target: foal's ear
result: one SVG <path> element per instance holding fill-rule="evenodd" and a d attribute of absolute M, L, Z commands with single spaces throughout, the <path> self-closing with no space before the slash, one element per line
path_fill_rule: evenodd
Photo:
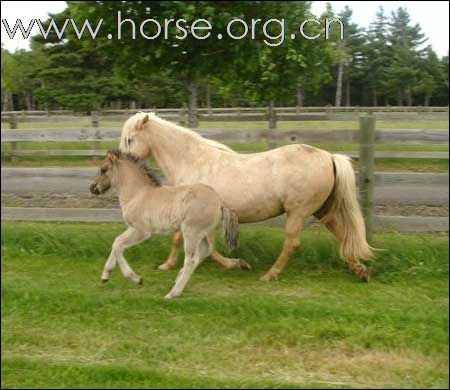
<path fill-rule="evenodd" d="M 114 162 L 118 161 L 118 157 L 116 153 L 109 151 L 108 150 L 107 157 L 108 158 L 110 162 L 114 163 Z"/>
<path fill-rule="evenodd" d="M 145 114 L 145 116 L 137 122 L 136 130 L 137 129 L 139 130 L 143 128 L 145 124 L 149 121 L 149 115 L 147 114 Z"/>

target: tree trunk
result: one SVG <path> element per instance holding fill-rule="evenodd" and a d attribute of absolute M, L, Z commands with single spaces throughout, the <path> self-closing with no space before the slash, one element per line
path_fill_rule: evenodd
<path fill-rule="evenodd" d="M 347 77 L 346 82 L 346 105 L 348 108 L 351 104 L 350 86 L 350 78 Z"/>
<path fill-rule="evenodd" d="M 372 97 L 373 95 L 372 105 L 374 106 L 378 106 L 377 95 L 377 91 L 375 86 L 373 89 L 373 93 Z"/>
<path fill-rule="evenodd" d="M 408 106 L 413 106 L 413 99 L 411 87 L 409 86 L 407 90 L 407 102 Z"/>
<path fill-rule="evenodd" d="M 212 113 L 211 104 L 211 87 L 209 82 L 207 82 L 206 85 L 206 101 L 208 115 Z"/>
<path fill-rule="evenodd" d="M 4 98 L 3 103 L 2 111 L 9 111 L 9 91 L 7 90 L 5 90 Z"/>
<path fill-rule="evenodd" d="M 425 106 L 429 106 L 430 102 L 431 96 L 430 94 L 425 94 L 424 105 Z"/>
<path fill-rule="evenodd" d="M 298 83 L 297 86 L 297 108 L 303 107 L 304 103 L 304 94 L 303 87 L 301 83 Z"/>
<path fill-rule="evenodd" d="M 195 79 L 193 79 L 189 84 L 190 93 L 189 96 L 189 107 L 188 122 L 188 126 L 192 128 L 197 128 L 198 126 L 197 109 L 197 83 Z"/>
<path fill-rule="evenodd" d="M 136 102 L 135 100 L 131 100 L 130 103 L 130 109 L 136 109 Z"/>
<path fill-rule="evenodd" d="M 32 102 L 31 93 L 27 92 L 25 95 L 25 98 L 26 110 L 31 111 L 32 109 Z"/>
<path fill-rule="evenodd" d="M 341 60 L 338 67 L 337 81 L 336 92 L 335 104 L 336 108 L 341 106 L 342 96 L 342 80 L 343 76 L 344 60 Z"/>
<path fill-rule="evenodd" d="M 398 106 L 403 106 L 403 92 L 401 88 L 399 88 L 398 91 Z"/>

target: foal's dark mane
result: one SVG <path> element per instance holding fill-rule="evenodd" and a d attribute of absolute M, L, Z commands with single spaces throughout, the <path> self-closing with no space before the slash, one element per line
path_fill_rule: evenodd
<path fill-rule="evenodd" d="M 131 153 L 124 153 L 117 149 L 113 150 L 108 151 L 116 156 L 120 160 L 126 160 L 131 162 L 135 164 L 141 171 L 149 180 L 153 185 L 158 187 L 162 185 L 160 181 L 146 164 L 145 160 L 141 159 L 137 156 Z"/>

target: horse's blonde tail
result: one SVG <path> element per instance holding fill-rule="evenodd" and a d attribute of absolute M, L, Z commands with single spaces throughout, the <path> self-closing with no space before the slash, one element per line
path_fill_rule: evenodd
<path fill-rule="evenodd" d="M 232 210 L 224 206 L 222 206 L 221 210 L 222 214 L 221 218 L 224 235 L 224 237 L 228 247 L 232 250 L 238 246 L 239 236 L 239 226 L 237 214 Z"/>
<path fill-rule="evenodd" d="M 336 175 L 333 202 L 330 209 L 323 219 L 326 224 L 328 217 L 336 217 L 338 221 L 342 225 L 344 232 L 340 248 L 340 256 L 347 259 L 351 259 L 357 261 L 360 259 L 370 260 L 374 256 L 372 251 L 373 249 L 367 242 L 366 235 L 365 223 L 357 198 L 355 174 L 350 159 L 346 156 L 338 154 L 332 154 Z"/>

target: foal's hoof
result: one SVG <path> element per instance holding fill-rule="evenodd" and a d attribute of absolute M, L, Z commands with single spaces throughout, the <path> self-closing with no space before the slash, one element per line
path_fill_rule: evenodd
<path fill-rule="evenodd" d="M 104 285 L 106 283 L 110 280 L 108 279 L 103 279 L 102 277 L 101 281 Z"/>
<path fill-rule="evenodd" d="M 273 274 L 275 273 L 268 272 L 259 279 L 262 281 L 269 281 L 278 280 L 278 274 Z"/>
<path fill-rule="evenodd" d="M 253 268 L 245 261 L 240 259 L 236 260 L 238 261 L 238 267 L 242 270 L 250 270 Z"/>
<path fill-rule="evenodd" d="M 158 265 L 158 269 L 164 271 L 169 270 L 175 268 L 175 265 L 173 265 L 169 263 L 168 265 L 168 263 L 164 263 L 159 266 Z"/>
<path fill-rule="evenodd" d="M 179 296 L 171 293 L 168 293 L 164 298 L 168 300 L 178 297 L 176 296 Z"/>
<path fill-rule="evenodd" d="M 140 277 L 137 283 L 139 285 L 143 285 L 143 281 L 144 282 L 142 277 Z"/>

